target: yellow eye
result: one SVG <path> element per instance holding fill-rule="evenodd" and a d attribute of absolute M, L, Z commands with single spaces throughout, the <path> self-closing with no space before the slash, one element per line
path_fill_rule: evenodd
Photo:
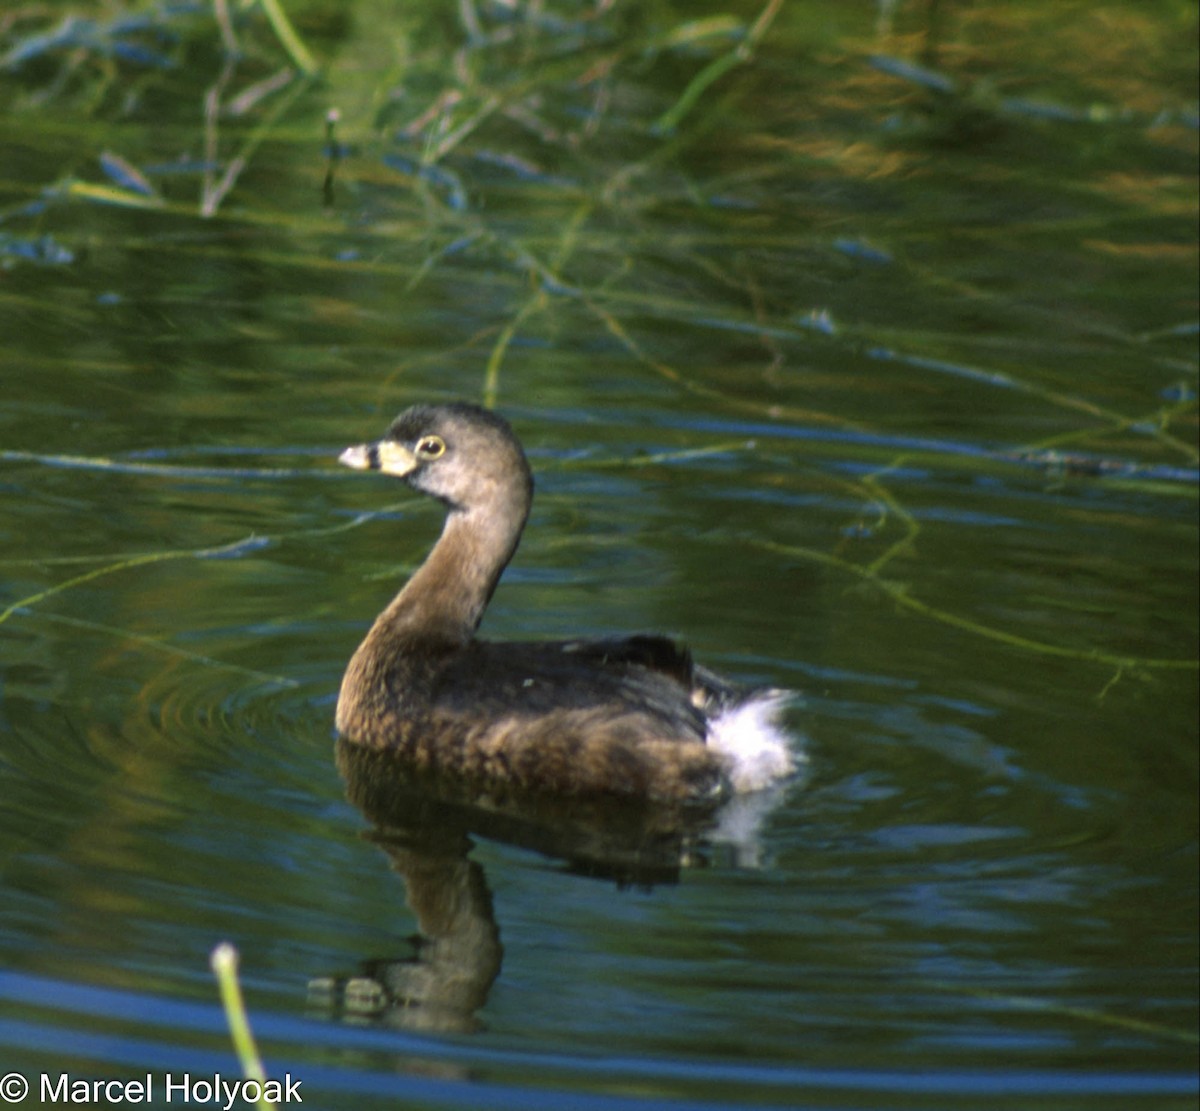
<path fill-rule="evenodd" d="M 429 460 L 438 458 L 445 452 L 446 446 L 444 442 L 439 436 L 429 435 L 422 438 L 416 445 L 416 453 L 423 458 Z"/>

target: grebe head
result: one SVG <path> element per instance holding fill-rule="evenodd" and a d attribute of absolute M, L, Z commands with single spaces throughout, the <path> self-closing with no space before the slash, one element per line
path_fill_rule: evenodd
<path fill-rule="evenodd" d="M 338 461 L 357 470 L 373 470 L 403 478 L 410 486 L 441 501 L 454 511 L 469 513 L 477 509 L 501 509 L 518 515 L 522 524 L 532 495 L 532 475 L 519 442 L 505 419 L 481 407 L 464 402 L 414 406 L 398 416 L 381 440 L 345 449 Z"/>

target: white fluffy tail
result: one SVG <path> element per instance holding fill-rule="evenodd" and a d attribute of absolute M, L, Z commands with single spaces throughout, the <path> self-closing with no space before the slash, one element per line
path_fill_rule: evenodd
<path fill-rule="evenodd" d="M 769 689 L 757 692 L 747 699 L 720 711 L 709 723 L 708 744 L 725 758 L 730 783 L 736 793 L 760 791 L 790 774 L 806 759 L 802 753 L 792 751 L 793 740 L 781 725 L 780 718 L 785 707 L 794 696 L 789 690 Z"/>

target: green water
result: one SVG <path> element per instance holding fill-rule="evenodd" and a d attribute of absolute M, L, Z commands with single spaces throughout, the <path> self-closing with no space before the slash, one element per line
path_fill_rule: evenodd
<path fill-rule="evenodd" d="M 238 1074 L 207 965 L 214 944 L 233 940 L 269 1076 L 291 1070 L 319 1106 L 521 1106 L 555 1092 L 564 1106 L 1194 1107 L 1197 985 L 1197 8 L 1188 3 L 942 3 L 535 6 L 288 4 L 322 77 L 306 81 L 261 12 L 241 16 L 228 69 L 209 9 L 152 9 L 145 24 L 69 4 L 0 25 L 0 893 L 0 1075 Z M 728 675 L 801 691 L 789 721 L 808 764 L 747 839 L 702 832 L 681 861 L 670 844 L 644 873 L 600 868 L 561 827 L 473 826 L 472 849 L 418 798 L 405 837 L 374 834 L 335 767 L 331 716 L 342 668 L 366 626 L 436 537 L 439 507 L 333 462 L 414 400 L 486 400 L 512 419 L 538 475 L 534 517 L 484 624 L 495 639 L 667 630 Z M 348 1016 L 309 983 L 380 967 L 419 977 L 438 896 L 463 909 L 446 934 L 447 965 L 469 988 L 456 1004 Z M 67 12 L 97 17 L 86 33 L 57 23 Z"/>

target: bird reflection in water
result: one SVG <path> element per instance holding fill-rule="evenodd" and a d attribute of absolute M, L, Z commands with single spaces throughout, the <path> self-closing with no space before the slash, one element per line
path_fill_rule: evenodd
<path fill-rule="evenodd" d="M 469 785 L 455 779 L 419 773 L 399 755 L 339 740 L 335 756 L 350 800 L 372 825 L 365 837 L 382 849 L 405 884 L 408 907 L 416 918 L 418 934 L 406 956 L 365 959 L 353 975 L 322 976 L 309 983 L 309 1002 L 312 1009 L 353 1021 L 446 1032 L 469 1032 L 479 1027 L 477 1015 L 501 969 L 503 950 L 489 886 L 482 866 L 468 855 L 477 837 L 531 850 L 560 863 L 571 873 L 642 890 L 679 882 L 682 870 L 718 862 L 742 868 L 761 864 L 761 826 L 783 793 L 760 792 L 746 798 L 755 807 L 674 805 L 613 798 L 565 799 Z"/>

